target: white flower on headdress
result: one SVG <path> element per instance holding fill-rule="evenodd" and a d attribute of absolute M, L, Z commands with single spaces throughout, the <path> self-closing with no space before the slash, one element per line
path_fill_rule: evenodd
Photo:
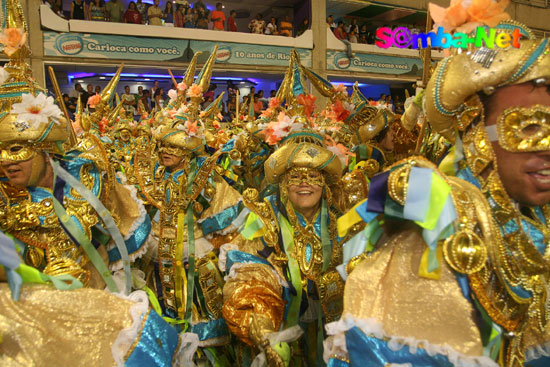
<path fill-rule="evenodd" d="M 172 89 L 171 88 L 168 92 L 168 95 L 170 99 L 170 103 L 171 103 L 176 100 L 178 96 L 178 92 L 176 90 Z"/>
<path fill-rule="evenodd" d="M 10 74 L 2 67 L 0 67 L 0 85 L 4 83 L 10 76 Z"/>
<path fill-rule="evenodd" d="M 36 97 L 28 93 L 22 95 L 22 102 L 13 104 L 11 111 L 12 114 L 17 115 L 17 120 L 20 122 L 26 122 L 34 128 L 38 128 L 41 123 L 48 123 L 49 119 L 52 118 L 56 124 L 60 123 L 56 120 L 61 117 L 62 113 L 58 106 L 55 105 L 53 97 L 47 97 L 44 93 L 39 93 Z"/>

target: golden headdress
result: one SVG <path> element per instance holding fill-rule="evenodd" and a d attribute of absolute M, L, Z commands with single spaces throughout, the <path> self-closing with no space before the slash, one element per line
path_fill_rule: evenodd
<path fill-rule="evenodd" d="M 302 130 L 298 132 L 293 133 L 287 137 L 283 143 L 265 162 L 264 167 L 266 181 L 271 184 L 279 182 L 282 175 L 289 169 L 293 167 L 302 167 L 321 170 L 327 174 L 328 182 L 335 182 L 340 178 L 343 169 L 342 164 L 334 152 L 328 149 L 324 143 L 324 137 L 315 131 Z"/>
<path fill-rule="evenodd" d="M 2 147 L 2 160 L 24 160 L 29 158 L 31 153 L 27 148 L 30 146 L 35 149 L 59 154 L 63 154 L 63 143 L 68 139 L 70 126 L 67 122 L 58 106 L 54 104 L 54 98 L 46 96 L 47 91 L 39 86 L 32 77 L 30 67 L 24 60 L 31 54 L 26 45 L 26 25 L 20 4 L 14 0 L 6 0 L 7 12 L 3 14 L 2 23 L 4 25 L 3 32 L 0 42 L 4 44 L 4 53 L 11 59 L 0 72 L 1 83 L 0 88 L 0 143 Z"/>
<path fill-rule="evenodd" d="M 482 92 L 489 95 L 498 87 L 513 84 L 518 84 L 533 80 L 550 78 L 550 41 L 547 37 L 539 40 L 534 39 L 530 30 L 518 23 L 511 21 L 503 21 L 497 27 L 497 33 L 506 32 L 512 33 L 515 28 L 519 29 L 525 40 L 520 39 L 520 48 L 510 47 L 503 49 L 494 49 L 482 48 L 448 57 L 440 62 L 428 84 L 425 95 L 425 112 L 431 126 L 450 141 L 455 142 L 455 129 L 464 130 L 480 112 L 480 103 L 476 93 Z"/>
<path fill-rule="evenodd" d="M 312 84 L 325 96 L 332 100 L 336 100 L 340 91 L 335 89 L 331 84 L 300 64 L 298 53 L 293 49 L 291 56 L 288 70 L 277 94 L 276 100 L 257 122 L 268 144 L 277 146 L 277 148 L 264 163 L 265 180 L 270 184 L 278 183 L 284 173 L 292 167 L 301 167 L 322 170 L 326 175 L 329 183 L 336 182 L 342 174 L 343 166 L 338 154 L 340 151 L 328 133 L 340 128 L 342 123 L 333 110 L 315 113 L 314 97 L 309 94 L 305 86 L 305 79 L 313 80 Z M 329 148 L 327 138 L 334 145 Z M 340 104 L 341 112 L 345 112 L 344 107 Z M 286 106 L 282 105 L 283 100 L 287 101 Z M 333 105 L 329 103 L 328 108 Z"/>

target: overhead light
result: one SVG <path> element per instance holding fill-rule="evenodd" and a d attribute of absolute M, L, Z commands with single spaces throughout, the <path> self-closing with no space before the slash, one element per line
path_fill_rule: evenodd
<path fill-rule="evenodd" d="M 99 77 L 99 79 L 103 80 L 107 78 L 105 77 Z"/>
<path fill-rule="evenodd" d="M 241 81 L 240 84 L 245 84 L 245 82 L 243 81 Z"/>
<path fill-rule="evenodd" d="M 77 81 L 77 82 L 82 83 L 85 81 L 81 79 L 80 79 L 78 80 Z"/>
<path fill-rule="evenodd" d="M 148 78 L 144 78 L 145 81 L 150 81 L 150 79 Z"/>

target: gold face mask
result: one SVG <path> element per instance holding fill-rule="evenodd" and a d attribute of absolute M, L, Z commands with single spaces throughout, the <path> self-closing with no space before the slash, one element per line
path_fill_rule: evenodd
<path fill-rule="evenodd" d="M 36 150 L 35 150 L 28 146 L 21 144 L 16 143 L 12 144 L 1 146 L 0 155 L 0 161 L 9 162 L 15 162 L 26 161 L 33 158 L 36 154 Z"/>
<path fill-rule="evenodd" d="M 302 183 L 306 183 L 310 185 L 316 185 L 322 187 L 324 186 L 325 182 L 323 174 L 318 170 L 310 168 L 302 167 L 293 167 L 286 172 L 285 177 L 287 185 L 288 186 L 294 185 L 298 186 Z"/>
<path fill-rule="evenodd" d="M 535 105 L 529 108 L 519 107 L 515 107 L 507 109 L 499 116 L 496 127 L 497 127 L 498 142 L 503 149 L 512 152 L 523 152 L 550 151 L 550 107 L 539 105 Z"/>
<path fill-rule="evenodd" d="M 167 154 L 179 157 L 186 155 L 186 150 L 174 146 L 162 144 L 159 144 L 158 153 L 161 154 Z"/>

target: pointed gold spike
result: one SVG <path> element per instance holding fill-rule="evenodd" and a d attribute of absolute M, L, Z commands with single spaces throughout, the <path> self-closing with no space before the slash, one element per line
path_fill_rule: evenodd
<path fill-rule="evenodd" d="M 105 106 L 110 101 L 113 96 L 113 93 L 116 93 L 116 88 L 120 79 L 120 75 L 123 69 L 124 65 L 122 64 L 121 64 L 113 77 L 106 86 L 101 93 L 101 101 Z"/>
<path fill-rule="evenodd" d="M 204 111 L 204 117 L 206 118 L 210 118 L 216 115 L 220 110 L 219 106 L 225 93 L 226 92 L 222 92 Z"/>
<path fill-rule="evenodd" d="M 195 73 L 198 56 L 202 54 L 202 52 L 196 52 L 193 57 L 188 67 L 184 76 L 183 82 L 189 87 L 190 87 L 194 80 Z"/>
<path fill-rule="evenodd" d="M 196 85 L 197 84 L 202 87 L 203 93 L 207 92 L 210 85 L 210 78 L 211 80 L 213 66 L 215 62 L 218 48 L 218 45 L 215 45 L 214 49 L 203 67 L 197 79 Z"/>

